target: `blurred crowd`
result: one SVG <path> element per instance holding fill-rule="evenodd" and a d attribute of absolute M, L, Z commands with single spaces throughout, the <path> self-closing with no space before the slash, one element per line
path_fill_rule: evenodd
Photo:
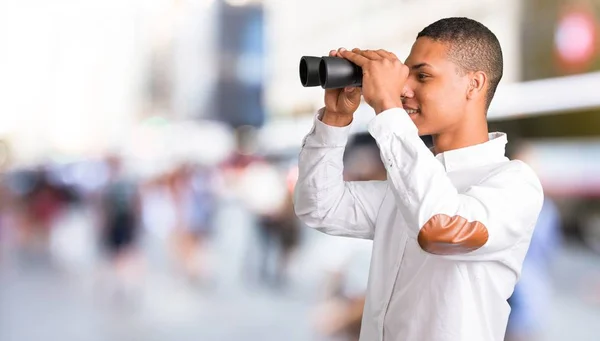
<path fill-rule="evenodd" d="M 1 175 L 0 194 L 0 277 L 7 266 L 22 269 L 42 267 L 77 273 L 82 269 L 92 269 L 96 294 L 118 304 L 135 305 L 140 296 L 147 272 L 157 271 L 157 261 L 148 254 L 157 250 L 168 275 L 183 279 L 191 288 L 208 289 L 215 285 L 219 264 L 210 250 L 217 228 L 226 229 L 234 222 L 227 219 L 218 226 L 216 215 L 230 205 L 242 207 L 252 219 L 253 230 L 249 234 L 245 254 L 237 270 L 246 284 L 268 287 L 273 290 L 285 288 L 290 260 L 300 241 L 300 227 L 293 210 L 292 195 L 296 178 L 296 154 L 263 153 L 256 151 L 256 132 L 250 128 L 237 131 L 237 148 L 220 162 L 211 164 L 189 159 L 168 160 L 151 172 L 138 172 L 130 166 L 131 162 L 124 154 L 111 153 L 99 158 L 64 162 L 53 161 L 5 170 Z"/>

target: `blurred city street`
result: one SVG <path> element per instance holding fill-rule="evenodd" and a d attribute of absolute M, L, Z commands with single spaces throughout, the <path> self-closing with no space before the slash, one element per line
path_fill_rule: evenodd
<path fill-rule="evenodd" d="M 61 0 L 0 0 L 0 341 L 264 341 L 358 341 L 366 300 L 387 290 L 367 290 L 373 241 L 330 236 L 308 227 L 325 230 L 326 220 L 335 221 L 335 236 L 354 225 L 370 237 L 386 214 L 349 182 L 388 181 L 394 173 L 382 160 L 382 149 L 369 128 L 377 114 L 365 95 L 359 66 L 336 57 L 334 49 L 386 50 L 396 66 L 405 64 L 411 72 L 394 87 L 381 87 L 381 95 L 393 90 L 395 112 L 413 118 L 416 145 L 410 153 L 430 158 L 418 139 L 442 162 L 451 181 L 456 167 L 468 169 L 462 157 L 448 164 L 448 152 L 460 155 L 500 137 L 505 158 L 531 167 L 538 198 L 543 188 L 544 202 L 533 230 L 508 222 L 508 236 L 527 234 L 496 250 L 492 241 L 506 230 L 486 220 L 516 218 L 506 207 L 523 210 L 540 200 L 497 200 L 508 206 L 492 210 L 472 194 L 496 173 L 473 166 L 481 181 L 469 176 L 449 190 L 448 213 L 425 216 L 422 202 L 417 209 L 424 220 L 476 207 L 465 219 L 495 231 L 480 240 L 493 250 L 483 262 L 493 295 L 446 305 L 450 311 L 437 315 L 463 319 L 449 327 L 478 330 L 503 321 L 505 297 L 511 309 L 503 341 L 600 341 L 600 35 L 600 0 L 402 0 Z M 368 304 L 366 312 L 385 322 L 395 312 L 413 311 L 395 299 L 398 278 L 421 291 L 423 284 L 453 283 L 442 280 L 414 281 L 427 270 L 394 278 L 386 308 Z M 438 301 L 432 290 L 423 295 L 406 294 L 426 316 L 455 291 Z M 437 256 L 409 235 L 419 260 L 438 262 Z M 422 320 L 411 315 L 400 322 L 416 330 Z M 402 251 L 399 269 L 418 263 Z M 378 260 L 370 284 L 394 273 L 377 270 Z M 422 43 L 444 52 L 419 55 Z M 403 232 L 426 226 L 407 222 L 397 226 Z M 318 165 L 306 167 L 310 152 L 319 152 Z M 487 298 L 501 297 L 475 313 L 472 304 L 484 304 Z M 511 297 L 507 298 L 519 268 L 522 275 Z M 324 83 L 339 77 L 345 80 L 333 89 Z M 347 201 L 352 213 L 335 214 Z M 338 61 L 352 77 L 336 73 Z M 434 191 L 433 180 L 416 181 Z M 501 197 L 494 184 L 490 202 Z M 484 316 L 490 321 L 474 324 L 472 319 Z M 398 243 L 380 233 L 393 249 Z M 460 274 L 460 281 L 481 279 Z M 471 297 L 476 288 L 458 292 Z M 341 102 L 349 110 L 338 116 Z M 360 93 L 342 90 L 360 86 Z M 505 272 L 492 273 L 499 263 Z M 335 196 L 323 201 L 333 187 Z M 466 93 L 457 84 L 471 85 Z M 406 162 L 407 170 L 420 162 Z M 438 332 L 427 324 L 423 331 Z"/>
<path fill-rule="evenodd" d="M 174 275 L 161 265 L 161 250 L 145 237 L 144 250 L 149 260 L 148 269 L 139 297 L 128 303 L 106 299 L 94 288 L 93 273 L 88 269 L 67 269 L 40 259 L 17 259 L 18 255 L 3 255 L 0 277 L 0 341 L 42 340 L 87 341 L 124 340 L 196 340 L 219 341 L 256 340 L 319 340 L 311 325 L 316 288 L 320 283 L 320 261 L 310 254 L 318 243 L 326 243 L 332 238 L 306 228 L 302 249 L 297 256 L 296 264 L 303 264 L 293 270 L 291 286 L 280 291 L 247 283 L 241 270 L 249 248 L 248 240 L 252 240 L 252 217 L 234 204 L 221 209 L 217 234 L 212 252 L 219 271 L 211 285 L 195 287 Z M 553 270 L 554 291 L 551 315 L 544 340 L 552 341 L 575 340 L 582 341 L 595 340 L 600 328 L 600 300 L 594 304 L 585 297 L 594 292 L 592 284 L 596 283 L 595 292 L 600 295 L 600 262 L 578 245 L 566 246 L 559 254 Z M 77 228 L 89 229 L 91 225 L 79 216 Z"/>

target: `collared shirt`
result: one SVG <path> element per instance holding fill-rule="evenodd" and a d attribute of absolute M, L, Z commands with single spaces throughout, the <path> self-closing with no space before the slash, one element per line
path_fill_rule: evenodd
<path fill-rule="evenodd" d="M 295 211 L 299 218 L 309 226 L 328 234 L 373 239 L 373 250 L 360 341 L 462 341 L 503 340 L 510 310 L 507 300 L 511 295 L 519 275 L 543 201 L 543 192 L 537 176 L 525 163 L 505 158 L 506 134 L 491 133 L 488 142 L 434 155 L 423 143 L 412 120 L 403 109 L 390 109 L 379 114 L 369 123 L 368 130 L 377 142 L 388 176 L 386 181 L 343 182 L 343 155 L 350 127 L 330 127 L 316 118 L 312 131 L 305 137 L 299 159 L 299 178 L 295 188 Z"/>

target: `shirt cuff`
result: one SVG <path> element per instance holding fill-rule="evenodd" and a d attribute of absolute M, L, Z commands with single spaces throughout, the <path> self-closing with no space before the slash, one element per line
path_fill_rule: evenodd
<path fill-rule="evenodd" d="M 400 108 L 394 108 L 383 111 L 370 121 L 368 125 L 368 131 L 375 139 L 392 134 L 402 135 L 413 132 L 417 133 L 418 131 L 416 126 L 404 109 Z"/>
<path fill-rule="evenodd" d="M 303 146 L 306 145 L 309 139 L 313 146 L 316 144 L 320 146 L 329 147 L 345 147 L 349 137 L 352 124 L 351 122 L 348 126 L 341 127 L 331 126 L 324 123 L 321 120 L 324 110 L 322 107 L 314 117 L 314 124 L 312 129 L 305 139 Z"/>

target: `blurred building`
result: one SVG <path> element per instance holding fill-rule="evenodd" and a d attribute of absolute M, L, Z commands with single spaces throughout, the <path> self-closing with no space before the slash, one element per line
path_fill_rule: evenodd
<path fill-rule="evenodd" d="M 600 183 L 597 176 L 600 172 L 600 98 L 597 90 L 600 85 L 600 0 L 573 1 L 559 0 L 544 1 L 529 0 L 523 2 L 523 20 L 521 26 L 522 65 L 524 65 L 522 74 L 523 82 L 505 92 L 495 99 L 497 105 L 492 129 L 506 131 L 509 135 L 527 141 L 529 158 L 541 179 L 547 195 L 556 198 L 563 215 L 563 225 L 566 232 L 580 238 L 594 250 L 600 251 Z"/>
<path fill-rule="evenodd" d="M 265 63 L 264 32 L 264 12 L 261 2 L 239 1 L 223 1 L 219 3 L 217 48 L 218 52 L 218 79 L 216 85 L 212 118 L 219 119 L 234 127 L 248 125 L 258 127 L 264 123 L 265 113 L 263 104 L 264 70 Z"/>

